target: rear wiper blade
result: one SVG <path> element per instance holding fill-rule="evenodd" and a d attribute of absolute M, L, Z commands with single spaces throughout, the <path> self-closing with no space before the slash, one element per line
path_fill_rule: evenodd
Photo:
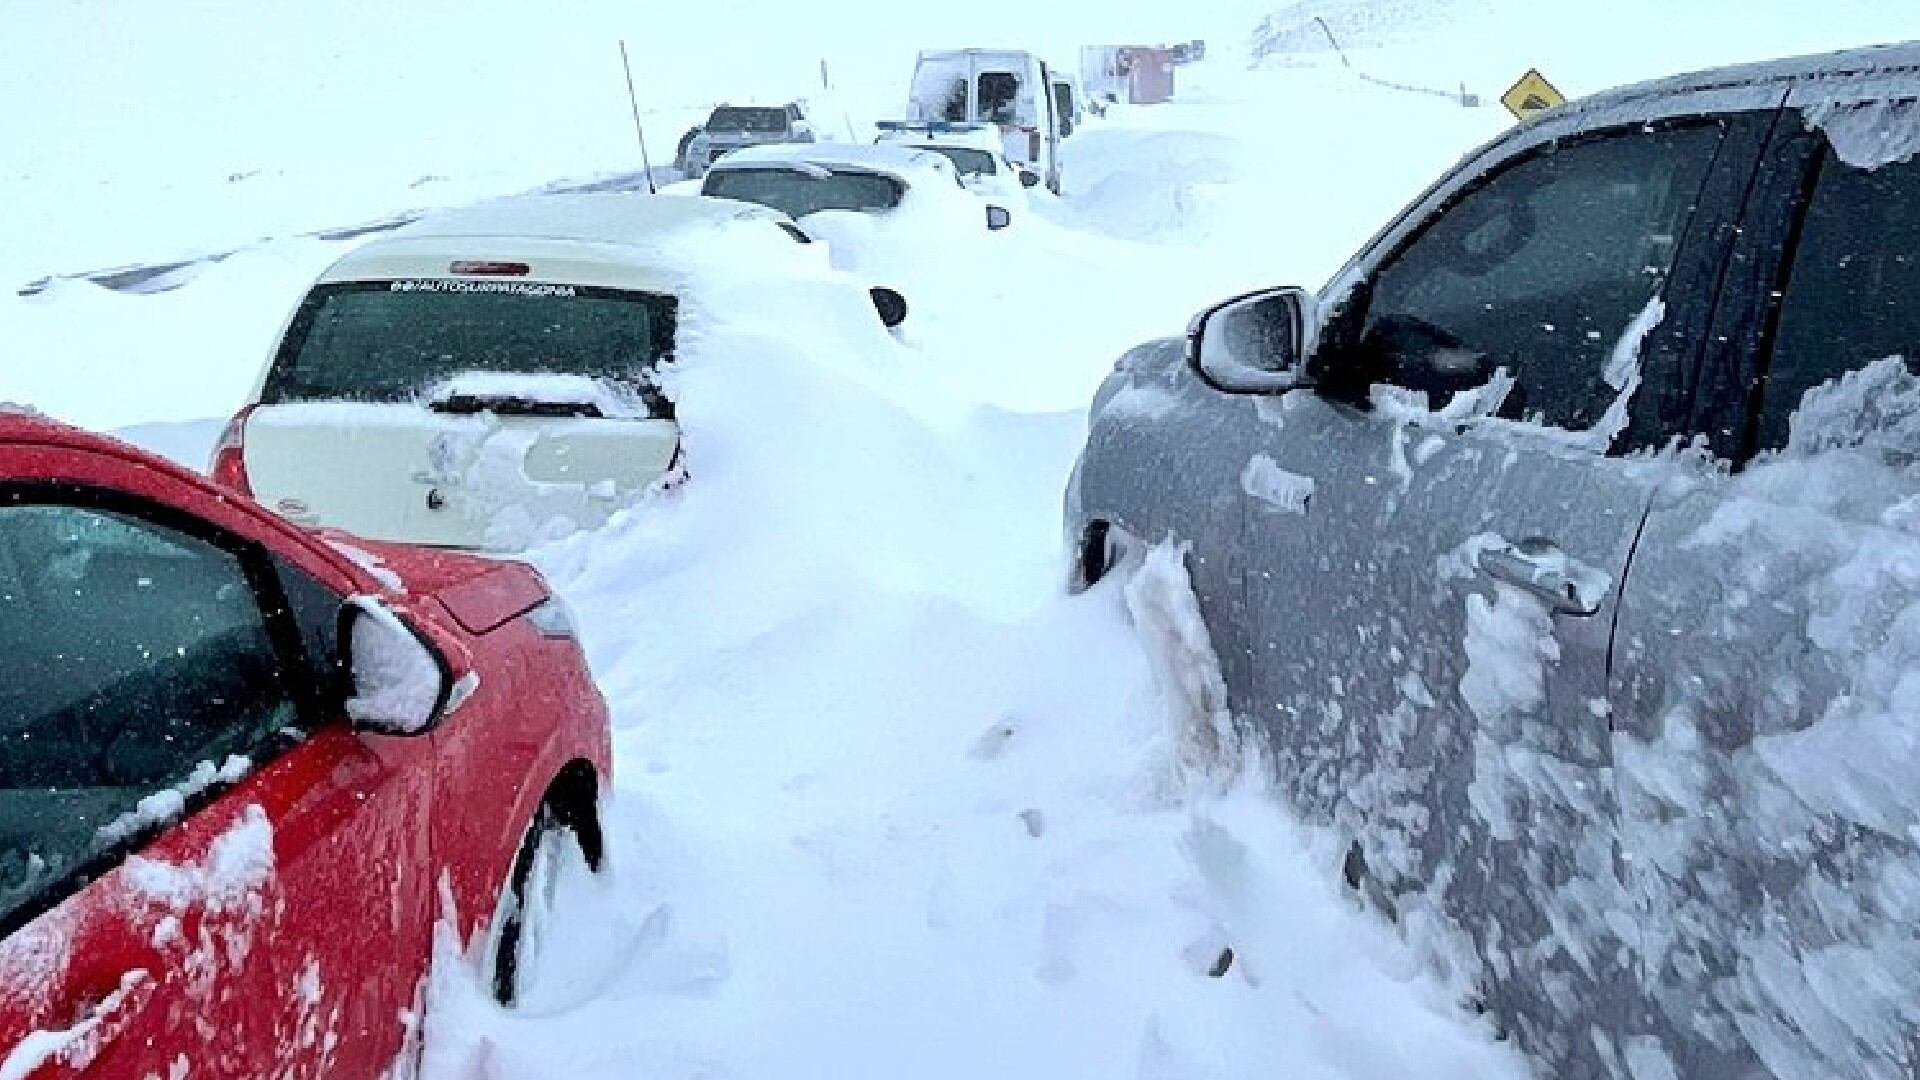
<path fill-rule="evenodd" d="M 455 393 L 429 401 L 426 406 L 432 411 L 454 415 L 472 415 L 486 413 L 501 415 L 553 418 L 604 418 L 604 412 L 593 402 L 544 400 L 511 394 L 487 394 Z"/>

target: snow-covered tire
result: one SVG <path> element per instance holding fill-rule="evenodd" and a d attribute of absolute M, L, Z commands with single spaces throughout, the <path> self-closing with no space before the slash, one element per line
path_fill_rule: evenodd
<path fill-rule="evenodd" d="M 515 1007 L 522 995 L 525 970 L 556 920 L 553 891 L 554 882 L 553 861 L 560 856 L 560 845 L 573 845 L 591 871 L 599 872 L 603 861 L 601 833 L 595 810 L 572 808 L 550 796 L 540 804 L 523 837 L 500 902 L 497 933 L 491 955 L 488 982 L 496 1002 L 505 1007 Z"/>

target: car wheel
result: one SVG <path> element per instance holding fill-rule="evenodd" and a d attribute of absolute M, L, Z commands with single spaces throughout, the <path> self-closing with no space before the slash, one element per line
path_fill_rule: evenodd
<path fill-rule="evenodd" d="M 1087 525 L 1076 556 L 1077 568 L 1076 579 L 1077 591 L 1092 587 L 1105 578 L 1124 559 L 1124 552 L 1109 522 L 1097 519 Z"/>
<path fill-rule="evenodd" d="M 540 805 L 523 838 L 501 900 L 497 936 L 492 954 L 490 983 L 495 1001 L 510 1008 L 522 1000 L 542 946 L 564 916 L 555 907 L 558 861 L 576 851 L 589 870 L 598 873 L 603 865 L 603 845 L 598 821 L 593 810 L 572 808 L 550 794 Z"/>

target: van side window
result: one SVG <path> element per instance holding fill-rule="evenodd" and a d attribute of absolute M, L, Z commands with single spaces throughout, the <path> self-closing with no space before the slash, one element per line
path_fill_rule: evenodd
<path fill-rule="evenodd" d="M 1508 166 L 1438 215 L 1375 276 L 1355 358 L 1366 379 L 1429 392 L 1436 407 L 1452 392 L 1482 386 L 1502 368 L 1516 378 L 1499 414 L 1571 429 L 1586 429 L 1598 421 L 1618 393 L 1602 376 L 1615 342 L 1650 301 L 1659 296 L 1723 131 L 1715 122 L 1684 127 L 1657 129 L 1638 125 L 1543 149 Z"/>
<path fill-rule="evenodd" d="M 1791 417 L 1808 390 L 1885 357 L 1902 356 L 1910 369 L 1920 373 L 1920 163 L 1913 160 L 1869 170 L 1849 165 L 1829 150 L 1824 155 L 1787 279 L 1774 344 L 1763 372 L 1756 447 L 1761 450 L 1776 449 L 1787 443 Z"/>
<path fill-rule="evenodd" d="M 977 79 L 977 92 L 978 112 L 981 120 L 998 124 L 1013 124 L 1021 121 L 1017 114 L 1017 107 L 1020 95 L 1020 80 L 1013 72 L 981 72 Z"/>

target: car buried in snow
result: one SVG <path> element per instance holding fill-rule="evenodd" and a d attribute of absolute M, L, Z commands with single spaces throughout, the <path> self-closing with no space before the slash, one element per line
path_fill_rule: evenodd
<path fill-rule="evenodd" d="M 876 125 L 881 131 L 875 143 L 908 147 L 937 153 L 949 160 L 965 187 L 976 194 L 1006 202 L 1025 199 L 1025 191 L 1040 184 L 1040 175 L 1032 169 L 1015 165 L 1004 156 L 997 133 L 987 125 L 955 124 L 939 121 L 922 122 L 882 121 Z"/>
<path fill-rule="evenodd" d="M 0 412 L 0 1023 L 0 1069 L 8 1078 L 277 1077 L 345 1080 L 389 1075 L 417 1050 L 418 1016 L 436 922 L 445 919 L 503 1004 L 520 1000 L 530 971 L 527 948 L 550 909 L 529 901 L 532 869 L 573 844 L 591 869 L 604 858 L 599 806 L 610 779 L 610 726 L 564 608 L 531 566 L 300 530 L 262 507 L 160 458 L 23 412 Z"/>
<path fill-rule="evenodd" d="M 767 146 L 738 151 L 713 166 L 702 185 L 702 195 L 756 203 L 785 213 L 798 221 L 822 211 L 843 211 L 883 217 L 912 211 L 914 204 L 964 206 L 967 213 L 980 213 L 953 161 L 942 151 L 883 142 L 871 145 L 824 143 L 802 146 Z M 985 204 L 985 228 L 996 231 L 1011 224 L 1011 211 L 995 203 Z"/>
<path fill-rule="evenodd" d="M 1604 93 L 1536 116 L 1476 151 L 1397 216 L 1319 292 L 1280 288 L 1229 300 L 1196 316 L 1186 336 L 1130 350 L 1094 398 L 1087 441 L 1065 497 L 1076 588 L 1098 581 L 1147 545 L 1182 544 L 1236 718 L 1265 745 L 1281 791 L 1296 810 L 1341 838 L 1347 883 L 1398 921 L 1552 1075 L 1586 1077 L 1912 1076 L 1920 1032 L 1920 813 L 1914 679 L 1920 651 L 1920 378 L 1920 243 L 1920 43 L 1704 72 Z"/>
<path fill-rule="evenodd" d="M 689 196 L 592 195 L 521 197 L 438 214 L 356 249 L 325 270 L 290 318 L 251 397 L 229 424 L 214 452 L 209 474 L 302 525 L 337 528 L 389 541 L 468 549 L 517 549 L 600 523 L 680 467 L 680 441 L 673 403 L 658 385 L 659 369 L 676 355 L 682 306 L 699 304 L 707 293 L 696 283 L 728 270 L 720 261 L 742 243 L 759 244 L 756 266 L 783 267 L 780 256 L 813 264 L 811 242 L 785 215 L 746 203 Z M 895 291 L 796 277 L 790 288 L 814 287 L 816 304 L 889 328 L 906 318 L 906 302 Z"/>

